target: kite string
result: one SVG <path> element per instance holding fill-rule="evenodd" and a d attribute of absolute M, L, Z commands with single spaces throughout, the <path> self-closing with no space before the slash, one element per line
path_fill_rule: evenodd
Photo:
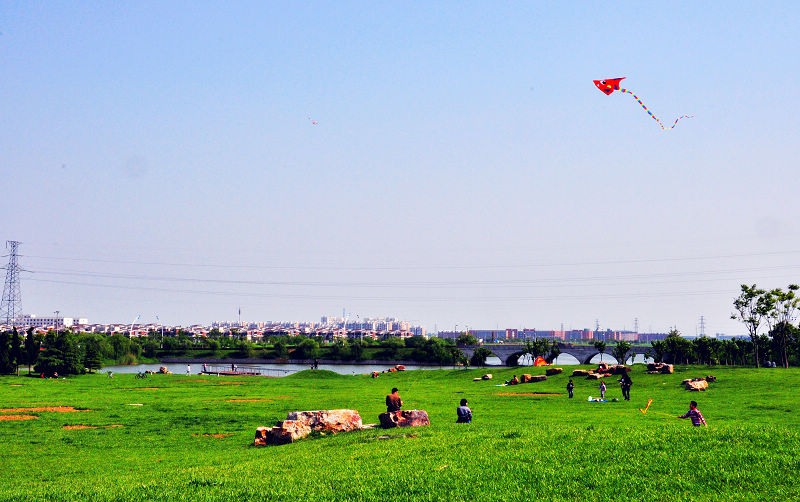
<path fill-rule="evenodd" d="M 620 92 L 627 93 L 633 96 L 635 99 L 642 107 L 659 125 L 664 131 L 666 128 L 662 122 L 651 112 L 641 100 L 638 96 L 637 96 L 631 91 L 627 89 L 620 89 Z M 673 129 L 677 126 L 678 121 L 684 118 L 691 118 L 694 116 L 684 115 L 677 118 L 669 129 Z"/>

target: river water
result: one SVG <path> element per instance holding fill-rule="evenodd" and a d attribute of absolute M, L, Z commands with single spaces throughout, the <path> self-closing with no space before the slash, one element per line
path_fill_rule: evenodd
<path fill-rule="evenodd" d="M 271 364 L 267 363 L 253 364 L 235 363 L 238 371 L 243 372 L 258 372 L 263 375 L 270 376 L 283 376 L 311 368 L 309 365 L 299 364 Z M 187 374 L 187 363 L 155 363 L 149 364 L 106 366 L 101 370 L 102 372 L 111 371 L 117 373 L 136 373 L 148 370 L 153 371 L 158 371 L 160 367 L 165 366 L 167 370 L 175 374 Z M 318 369 L 333 371 L 340 374 L 349 375 L 369 374 L 375 371 L 381 372 L 395 366 L 390 363 L 370 365 L 328 364 L 319 364 Z M 453 369 L 453 366 L 427 366 L 405 365 L 407 370 Z M 217 363 L 208 365 L 208 371 L 231 371 L 231 365 Z M 203 363 L 191 363 L 189 366 L 191 374 L 199 374 L 203 368 Z"/>
<path fill-rule="evenodd" d="M 310 368 L 308 365 L 296 364 L 271 364 L 267 363 L 257 364 L 243 364 L 236 363 L 238 371 L 252 371 L 268 376 L 283 376 Z M 155 363 L 148 364 L 109 366 L 103 367 L 102 372 L 111 371 L 117 373 L 136 373 L 148 370 L 156 372 L 162 366 L 166 366 L 168 370 L 175 374 L 187 374 L 187 363 Z M 371 374 L 374 370 L 380 372 L 391 368 L 395 365 L 387 362 L 383 364 L 365 365 L 337 364 L 320 364 L 319 369 L 333 371 L 340 374 L 349 375 Z M 573 357 L 565 354 L 560 356 L 554 361 L 554 365 L 566 366 L 571 365 L 577 365 L 578 361 Z M 453 369 L 453 366 L 404 365 L 407 370 L 422 370 Z M 216 363 L 207 365 L 210 371 L 230 371 L 230 365 Z M 202 363 L 190 363 L 191 374 L 199 374 L 202 370 Z M 488 357 L 486 366 L 499 366 L 501 362 L 498 357 Z M 637 355 L 633 362 L 638 363 L 645 362 L 642 355 Z M 524 358 L 519 362 L 523 365 L 531 365 L 530 358 Z M 592 363 L 596 365 L 601 359 L 599 354 L 592 359 Z M 608 362 L 615 362 L 606 354 L 603 359 Z"/>

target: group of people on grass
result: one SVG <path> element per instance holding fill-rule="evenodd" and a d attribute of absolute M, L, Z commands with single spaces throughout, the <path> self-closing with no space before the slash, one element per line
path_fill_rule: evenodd
<path fill-rule="evenodd" d="M 690 401 L 690 408 L 688 412 L 677 417 L 683 419 L 690 418 L 693 426 L 707 426 L 706 422 L 702 414 L 697 408 L 698 404 L 694 401 Z M 456 410 L 457 416 L 456 423 L 471 423 L 472 417 L 472 410 L 468 407 L 468 399 L 462 398 L 459 405 Z M 395 386 L 386 397 L 387 412 L 394 412 L 400 410 L 403 403 L 398 390 Z M 620 381 L 624 399 L 630 401 L 630 388 L 632 384 L 630 377 L 625 373 Z M 571 378 L 567 385 L 567 390 L 570 398 L 573 398 L 574 390 L 574 384 Z M 605 381 L 601 381 L 600 386 L 601 398 L 605 398 L 606 386 Z"/>
<path fill-rule="evenodd" d="M 386 400 L 387 412 L 391 413 L 400 410 L 403 403 L 397 388 L 392 388 L 391 393 L 386 396 Z M 468 400 L 462 398 L 459 405 L 456 410 L 457 414 L 457 423 L 471 423 L 472 417 L 472 412 L 468 405 Z"/>
<path fill-rule="evenodd" d="M 633 383 L 629 375 L 625 372 L 619 381 L 624 401 L 625 400 L 630 400 L 630 389 Z M 570 399 L 574 397 L 574 384 L 572 379 L 570 379 L 566 387 Z M 605 399 L 605 395 L 607 388 L 605 381 L 601 380 L 600 382 L 599 389 L 601 395 L 601 399 Z"/>

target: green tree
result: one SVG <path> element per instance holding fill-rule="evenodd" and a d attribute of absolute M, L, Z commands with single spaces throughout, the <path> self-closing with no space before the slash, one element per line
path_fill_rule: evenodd
<path fill-rule="evenodd" d="M 10 355 L 16 375 L 19 376 L 19 367 L 23 361 L 23 355 L 21 345 L 21 338 L 17 331 L 16 327 L 14 327 L 12 332 L 11 339 L 11 346 Z"/>
<path fill-rule="evenodd" d="M 320 351 L 318 343 L 316 341 L 308 339 L 304 339 L 297 345 L 295 349 L 292 353 L 293 358 L 298 359 L 313 359 L 319 357 Z"/>
<path fill-rule="evenodd" d="M 462 333 L 457 337 L 456 342 L 456 346 L 460 347 L 469 346 L 473 346 L 478 344 L 477 338 L 471 334 L 467 333 Z"/>
<path fill-rule="evenodd" d="M 660 340 L 651 341 L 652 355 L 654 362 L 660 363 L 664 361 L 664 356 L 666 353 L 666 346 L 664 341 Z"/>
<path fill-rule="evenodd" d="M 273 349 L 277 358 L 286 359 L 289 355 L 288 345 L 285 337 L 280 337 L 273 345 Z"/>
<path fill-rule="evenodd" d="M 101 369 L 103 365 L 100 350 L 99 341 L 92 339 L 87 339 L 86 343 L 83 366 L 91 371 L 95 371 Z"/>
<path fill-rule="evenodd" d="M 486 360 L 493 354 L 490 350 L 484 347 L 478 347 L 474 349 L 472 357 L 470 359 L 470 364 L 473 366 L 485 366 Z"/>
<path fill-rule="evenodd" d="M 0 374 L 8 374 L 13 372 L 13 365 L 10 352 L 10 334 L 6 331 L 0 332 Z"/>
<path fill-rule="evenodd" d="M 751 287 L 742 283 L 740 295 L 734 299 L 733 304 L 735 311 L 730 318 L 744 323 L 753 345 L 753 354 L 756 367 L 760 367 L 760 364 L 757 339 L 758 335 L 758 331 L 761 324 L 772 309 L 771 301 L 772 301 L 771 295 L 767 295 L 763 289 L 759 289 L 754 283 Z"/>
<path fill-rule="evenodd" d="M 34 327 L 29 327 L 26 333 L 25 347 L 26 359 L 29 370 L 29 375 L 31 372 L 31 368 L 38 360 L 40 349 L 40 342 L 34 338 Z"/>
<path fill-rule="evenodd" d="M 546 359 L 549 364 L 552 364 L 555 359 L 561 354 L 561 350 L 556 340 L 554 339 L 551 344 L 549 353 L 545 359 Z"/>
<path fill-rule="evenodd" d="M 682 361 L 684 364 L 688 364 L 693 352 L 691 343 L 686 338 L 682 337 L 677 329 L 672 329 L 664 341 L 666 352 L 670 354 L 672 363 L 678 364 Z"/>
<path fill-rule="evenodd" d="M 547 353 L 549 349 L 549 341 L 545 338 L 536 338 L 532 340 L 525 340 L 524 344 L 523 353 L 530 355 L 530 356 L 533 363 L 538 357 L 544 357 Z"/>
<path fill-rule="evenodd" d="M 400 338 L 396 337 L 391 337 L 381 342 L 380 345 L 384 350 L 383 353 L 384 356 L 392 359 L 397 358 L 399 353 L 406 345 L 405 341 Z"/>
<path fill-rule="evenodd" d="M 348 343 L 349 355 L 352 360 L 357 361 L 362 360 L 364 355 L 364 347 L 359 339 L 351 338 L 353 339 L 348 339 Z"/>
<path fill-rule="evenodd" d="M 632 348 L 632 344 L 625 340 L 619 340 L 611 350 L 611 355 L 617 360 L 619 364 L 625 364 L 629 357 L 629 353 L 631 352 Z"/>
<path fill-rule="evenodd" d="M 605 341 L 600 340 L 596 340 L 593 345 L 595 349 L 599 352 L 601 357 L 601 362 L 603 359 L 603 355 L 606 350 L 607 345 Z"/>
<path fill-rule="evenodd" d="M 785 292 L 778 287 L 764 294 L 770 297 L 763 302 L 772 307 L 766 316 L 770 327 L 769 332 L 774 341 L 775 353 L 781 360 L 781 364 L 784 368 L 788 368 L 787 337 L 791 323 L 795 316 L 800 305 L 800 299 L 796 295 L 799 286 L 795 284 L 790 284 Z"/>

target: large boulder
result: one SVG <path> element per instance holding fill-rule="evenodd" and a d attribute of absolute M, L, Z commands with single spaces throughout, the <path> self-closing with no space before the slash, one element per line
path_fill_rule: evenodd
<path fill-rule="evenodd" d="M 379 417 L 381 428 L 408 427 L 425 426 L 430 425 L 429 417 L 426 411 L 422 410 L 397 410 L 399 411 L 388 412 L 380 414 Z"/>
<path fill-rule="evenodd" d="M 654 374 L 658 373 L 665 374 L 670 374 L 674 373 L 674 368 L 672 364 L 658 363 L 647 363 L 647 369 L 648 373 Z"/>
<path fill-rule="evenodd" d="M 710 383 L 712 382 L 716 382 L 717 380 L 716 376 L 710 375 L 709 374 L 706 378 L 706 381 Z"/>
<path fill-rule="evenodd" d="M 591 373 L 587 375 L 586 379 L 589 380 L 598 380 L 607 376 L 607 374 L 605 373 Z"/>
<path fill-rule="evenodd" d="M 631 371 L 631 368 L 624 365 L 613 365 L 608 368 L 608 369 L 611 374 L 616 375 L 623 375 Z"/>
<path fill-rule="evenodd" d="M 522 374 L 519 379 L 520 383 L 527 383 L 531 381 L 532 377 L 532 375 L 528 374 Z"/>
<path fill-rule="evenodd" d="M 584 376 L 583 377 L 590 375 L 593 372 L 590 370 L 579 369 L 575 369 L 572 374 L 571 376 L 574 377 Z"/>
<path fill-rule="evenodd" d="M 563 368 L 548 368 L 546 371 L 546 376 L 551 376 L 559 374 L 563 372 Z"/>
<path fill-rule="evenodd" d="M 685 381 L 685 389 L 691 391 L 704 391 L 708 389 L 708 382 L 704 379 L 692 379 L 694 380 Z"/>
<path fill-rule="evenodd" d="M 527 378 L 524 378 L 526 379 L 521 381 L 524 383 L 534 383 L 543 381 L 547 380 L 547 376 L 545 375 L 537 375 L 533 376 L 529 375 L 522 375 Z"/>
<path fill-rule="evenodd" d="M 314 431 L 339 432 L 358 430 L 362 428 L 362 419 L 357 410 L 345 409 L 339 409 L 335 410 L 297 411 L 287 413 L 287 420 L 293 420 L 307 424 Z"/>
<path fill-rule="evenodd" d="M 287 444 L 309 435 L 312 431 L 339 432 L 358 430 L 363 427 L 362 420 L 357 410 L 344 409 L 334 410 L 298 411 L 288 412 L 286 420 L 277 422 L 273 428 L 261 427 L 257 428 L 254 444 L 258 446 Z"/>
<path fill-rule="evenodd" d="M 261 427 L 257 428 L 254 444 L 256 446 L 289 444 L 310 434 L 312 430 L 307 424 L 290 420 L 286 420 L 277 422 L 275 427 L 270 428 L 266 427 Z"/>

